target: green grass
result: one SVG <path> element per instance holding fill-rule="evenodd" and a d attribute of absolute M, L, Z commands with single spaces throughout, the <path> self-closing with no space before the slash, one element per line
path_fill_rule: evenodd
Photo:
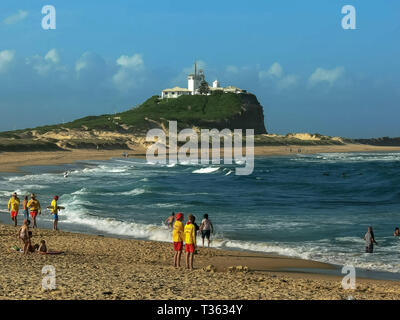
<path fill-rule="evenodd" d="M 9 138 L 17 138 L 24 132 L 35 130 L 42 134 L 51 131 L 60 131 L 64 128 L 71 129 L 88 130 L 125 131 L 121 125 L 125 125 L 132 128 L 127 131 L 133 133 L 146 131 L 154 125 L 147 119 L 165 123 L 169 120 L 177 120 L 179 127 L 186 127 L 200 124 L 203 121 L 214 121 L 228 118 L 240 112 L 242 101 L 240 95 L 228 93 L 225 94 L 205 96 L 195 95 L 197 96 L 182 96 L 176 99 L 166 99 L 160 100 L 158 96 L 153 96 L 139 106 L 130 110 L 120 113 L 110 115 L 90 116 L 79 119 L 63 124 L 44 126 L 9 132 L 4 132 L 0 133 L 0 137 Z M 114 119 L 121 118 L 121 120 Z"/>

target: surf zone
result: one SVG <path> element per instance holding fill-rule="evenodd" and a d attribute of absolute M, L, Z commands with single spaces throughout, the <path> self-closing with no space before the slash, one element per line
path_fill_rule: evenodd
<path fill-rule="evenodd" d="M 221 161 L 227 165 L 233 164 L 240 165 L 235 167 L 235 175 L 250 175 L 254 169 L 254 129 L 246 129 L 244 138 L 242 129 L 234 129 L 233 132 L 229 129 L 224 129 L 220 131 L 216 129 L 207 129 L 195 130 L 191 128 L 184 129 L 178 132 L 177 121 L 169 121 L 169 128 L 164 130 L 155 128 L 148 131 L 146 137 L 146 142 L 152 143 L 146 150 L 146 160 L 150 163 L 166 165 L 183 164 L 200 164 L 204 165 L 213 164 L 221 164 Z M 223 144 L 223 148 L 221 152 L 221 140 Z M 245 141 L 245 148 L 243 148 L 243 141 Z"/>

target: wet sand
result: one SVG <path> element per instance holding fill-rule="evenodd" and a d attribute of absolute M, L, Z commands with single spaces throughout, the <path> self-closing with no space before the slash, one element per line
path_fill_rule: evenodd
<path fill-rule="evenodd" d="M 3 271 L 0 275 L 0 299 L 171 299 L 175 300 L 204 299 L 346 299 L 350 296 L 356 299 L 400 299 L 400 283 L 393 281 L 358 279 L 356 290 L 343 290 L 341 284 L 341 277 L 309 273 L 297 273 L 279 272 L 286 268 L 331 268 L 331 265 L 298 259 L 238 251 L 229 251 L 199 248 L 194 263 L 195 270 L 191 271 L 181 268 L 177 269 L 172 266 L 173 252 L 172 244 L 168 243 L 112 238 L 101 236 L 37 229 L 33 231 L 33 243 L 38 243 L 41 239 L 45 239 L 49 249 L 65 251 L 63 255 L 42 255 L 35 253 L 25 255 L 12 249 L 11 245 L 19 245 L 16 236 L 18 228 L 0 223 L 0 267 Z M 56 290 L 42 290 L 42 268 L 46 265 L 53 265 L 56 271 Z"/>

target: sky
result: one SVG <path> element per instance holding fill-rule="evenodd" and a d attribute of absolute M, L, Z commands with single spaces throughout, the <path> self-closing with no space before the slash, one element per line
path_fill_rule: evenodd
<path fill-rule="evenodd" d="M 292 132 L 306 132 L 353 138 L 400 136 L 400 1 L 338 0 L 257 0 L 247 1 L 225 0 L 213 1 L 149 0 L 145 1 L 61 0 L 1 0 L 0 6 L 0 131 L 12 130 L 70 121 L 85 116 L 119 112 L 140 104 L 152 95 L 160 94 L 162 89 L 177 86 L 187 87 L 187 74 L 192 70 L 194 60 L 203 68 L 207 81 L 219 80 L 222 86 L 233 85 L 254 93 L 264 108 L 265 123 L 268 133 L 284 134 Z M 56 29 L 42 29 L 42 8 L 50 4 L 56 9 Z M 344 29 L 342 8 L 345 4 L 355 7 L 356 29 Z"/>

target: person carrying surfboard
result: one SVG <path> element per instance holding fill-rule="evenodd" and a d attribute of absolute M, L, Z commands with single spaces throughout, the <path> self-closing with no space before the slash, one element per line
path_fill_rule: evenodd
<path fill-rule="evenodd" d="M 54 221 L 53 224 L 53 229 L 54 231 L 58 231 L 58 213 L 60 209 L 63 209 L 63 207 L 58 206 L 58 201 L 59 197 L 56 195 L 52 201 L 50 206 L 47 208 L 51 210 L 51 215 L 52 213 Z"/>

